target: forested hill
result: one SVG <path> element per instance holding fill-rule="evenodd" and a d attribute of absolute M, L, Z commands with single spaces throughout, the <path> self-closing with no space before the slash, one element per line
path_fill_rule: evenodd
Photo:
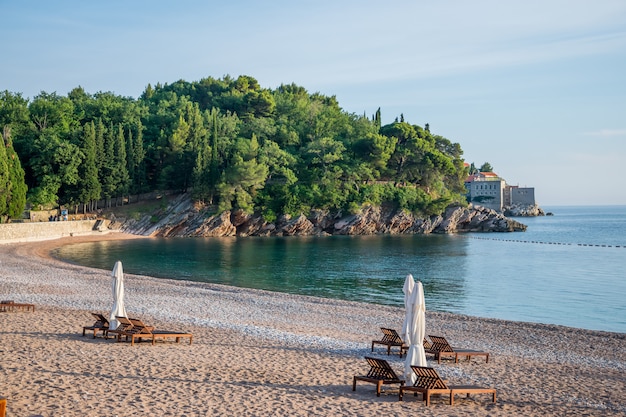
<path fill-rule="evenodd" d="M 269 222 L 281 214 L 298 215 L 314 208 L 355 212 L 364 204 L 386 205 L 424 215 L 439 214 L 451 203 L 463 201 L 465 170 L 460 145 L 430 132 L 429 127 L 411 124 L 401 116 L 393 123 L 382 126 L 380 109 L 372 116 L 344 112 L 335 98 L 309 92 L 303 87 L 291 84 L 272 89 L 264 88 L 251 76 L 227 77 L 221 79 L 206 78 L 196 82 L 178 81 L 171 84 L 148 86 L 139 98 L 122 97 L 109 92 L 88 93 L 78 86 L 66 96 L 43 92 L 30 100 L 6 90 L 0 94 L 0 122 L 6 151 L 0 152 L 0 193 L 6 195 L 7 205 L 0 204 L 0 217 L 15 216 L 20 210 L 9 211 L 9 204 L 23 207 L 26 190 L 28 202 L 35 207 L 65 206 L 80 212 L 94 210 L 94 201 L 155 190 L 191 191 L 194 199 L 214 206 L 217 212 L 234 209 L 260 213 Z"/>

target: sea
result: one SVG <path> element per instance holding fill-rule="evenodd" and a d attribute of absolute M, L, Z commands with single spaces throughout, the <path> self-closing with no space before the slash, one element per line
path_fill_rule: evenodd
<path fill-rule="evenodd" d="M 552 215 L 515 218 L 528 226 L 525 232 L 455 234 L 451 235 L 387 235 L 365 236 L 207 238 L 161 238 L 83 243 L 59 247 L 52 255 L 68 262 L 108 270 L 120 259 L 126 273 L 180 280 L 205 282 L 272 291 L 403 307 L 402 287 L 407 273 L 423 283 L 427 310 L 517 321 L 560 325 L 584 329 L 626 333 L 626 206 L 556 206 L 541 208 Z"/>

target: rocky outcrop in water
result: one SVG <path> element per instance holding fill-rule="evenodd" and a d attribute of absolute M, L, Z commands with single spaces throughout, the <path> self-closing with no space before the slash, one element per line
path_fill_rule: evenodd
<path fill-rule="evenodd" d="M 472 207 L 450 206 L 440 215 L 420 218 L 410 213 L 377 206 L 365 206 L 356 214 L 315 210 L 309 216 L 301 215 L 294 217 L 283 215 L 273 222 L 267 222 L 259 214 L 247 214 L 240 210 L 211 214 L 208 208 L 195 205 L 187 195 L 181 195 L 173 200 L 168 207 L 150 215 L 145 215 L 140 220 L 116 218 L 113 226 L 129 233 L 152 236 L 173 237 L 280 236 L 362 235 L 387 234 L 415 234 L 481 232 L 502 232 L 525 231 L 526 226 L 493 210 L 481 207 Z"/>
<path fill-rule="evenodd" d="M 529 205 L 518 205 L 520 204 L 503 207 L 503 212 L 505 216 L 514 217 L 527 217 L 544 216 L 545 214 L 544 210 L 540 208 L 537 204 Z"/>

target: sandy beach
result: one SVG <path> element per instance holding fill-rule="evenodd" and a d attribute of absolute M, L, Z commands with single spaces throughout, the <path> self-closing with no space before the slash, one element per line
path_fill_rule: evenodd
<path fill-rule="evenodd" d="M 583 330 L 559 326 L 502 321 L 426 311 L 426 334 L 443 335 L 455 346 L 488 351 L 491 355 L 487 364 L 482 357 L 456 364 L 448 360 L 438 364 L 429 356 L 429 363 L 451 384 L 473 384 L 497 388 L 497 403 L 492 403 L 488 394 L 456 399 L 455 406 L 449 406 L 447 397 L 434 398 L 429 408 L 417 397 L 406 395 L 400 403 L 396 386 L 386 386 L 378 398 L 373 384 L 359 383 L 352 392 L 352 376 L 365 374 L 369 368 L 363 357 L 370 354 L 371 340 L 381 338 L 380 326 L 401 329 L 404 311 L 398 308 L 244 289 L 227 286 L 161 279 L 125 274 L 127 313 L 161 329 L 193 333 L 193 342 L 118 343 L 111 339 L 82 337 L 82 327 L 93 323 L 91 311 L 108 315 L 112 305 L 111 272 L 63 263 L 48 256 L 50 250 L 61 245 L 91 240 L 136 238 L 115 232 L 107 235 L 79 236 L 47 241 L 0 245 L 0 299 L 36 304 L 36 311 L 0 312 L 0 396 L 7 398 L 7 417 L 133 416 L 391 416 L 410 415 L 443 416 L 620 416 L 626 415 L 626 334 Z M 384 347 L 379 347 L 373 355 L 386 360 L 401 375 L 404 361 L 397 355 L 387 356 Z M 399 272 L 400 286 L 405 274 Z"/>

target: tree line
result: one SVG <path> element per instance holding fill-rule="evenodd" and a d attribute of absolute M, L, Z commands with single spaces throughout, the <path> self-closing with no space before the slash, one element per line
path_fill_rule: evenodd
<path fill-rule="evenodd" d="M 90 94 L 78 86 L 65 96 L 43 92 L 31 99 L 8 91 L 0 92 L 0 123 L 5 146 L 0 153 L 0 195 L 0 218 L 19 217 L 27 203 L 36 208 L 69 207 L 78 212 L 91 212 L 99 200 L 158 190 L 190 191 L 195 200 L 213 206 L 216 212 L 232 209 L 260 212 L 269 222 L 281 214 L 299 215 L 315 208 L 356 212 L 363 204 L 386 205 L 427 215 L 439 213 L 452 202 L 463 202 L 464 180 L 467 174 L 460 145 L 431 132 L 427 123 L 424 127 L 407 123 L 402 115 L 391 124 L 382 125 L 380 108 L 370 117 L 343 111 L 335 97 L 309 92 L 301 86 L 289 84 L 273 89 L 262 88 L 251 76 L 225 77 L 219 79 L 208 77 L 196 82 L 178 81 L 171 84 L 148 85 L 137 100 L 107 92 Z"/>

